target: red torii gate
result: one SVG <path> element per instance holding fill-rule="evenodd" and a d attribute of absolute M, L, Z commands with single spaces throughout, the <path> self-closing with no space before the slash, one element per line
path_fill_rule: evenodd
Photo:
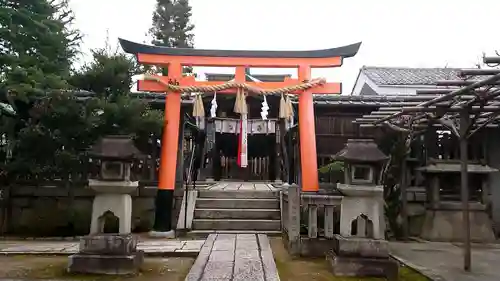
<path fill-rule="evenodd" d="M 137 85 L 140 91 L 165 92 L 167 88 L 161 84 L 174 83 L 180 86 L 212 86 L 226 83 L 221 81 L 196 81 L 193 76 L 182 77 L 182 66 L 201 66 L 236 67 L 235 82 L 263 89 L 273 89 L 293 86 L 311 80 L 311 68 L 338 67 L 342 65 L 343 58 L 352 57 L 358 52 L 361 43 L 354 44 L 336 48 L 310 51 L 267 51 L 211 50 L 161 47 L 135 43 L 119 38 L 123 51 L 136 55 L 138 63 L 168 67 L 168 76 L 158 76 L 157 79 L 163 83 L 152 81 L 142 81 Z M 341 94 L 341 83 L 323 83 L 311 89 L 293 93 L 298 95 L 298 117 L 300 132 L 301 187 L 303 191 L 317 191 L 319 187 L 318 179 L 313 94 Z M 175 186 L 175 181 L 177 161 L 177 155 L 180 117 L 181 97 L 181 92 L 168 92 L 165 101 L 165 127 L 162 139 L 159 182 L 158 190 L 173 190 Z M 298 68 L 298 79 L 287 79 L 283 82 L 246 82 L 244 70 L 249 67 L 272 68 Z M 220 93 L 235 93 L 229 90 L 225 90 Z"/>

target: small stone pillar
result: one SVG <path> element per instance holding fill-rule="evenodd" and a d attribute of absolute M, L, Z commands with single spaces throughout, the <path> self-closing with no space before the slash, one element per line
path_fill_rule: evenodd
<path fill-rule="evenodd" d="M 137 238 L 131 234 L 132 200 L 130 194 L 138 189 L 138 181 L 132 181 L 130 176 L 131 172 L 131 165 L 134 160 L 144 157 L 134 145 L 132 139 L 128 136 L 109 136 L 103 138 L 90 149 L 89 154 L 93 160 L 101 161 L 99 174 L 96 179 L 89 179 L 89 187 L 96 192 L 93 202 L 90 234 L 81 239 L 78 253 L 69 257 L 68 272 L 79 273 L 106 274 L 120 275 L 137 273 L 143 259 L 143 253 L 137 250 Z M 118 233 L 103 234 L 106 218 L 109 214 L 117 217 L 119 221 L 119 228 Z"/>
<path fill-rule="evenodd" d="M 388 157 L 380 151 L 372 139 L 349 139 L 344 149 L 339 152 L 333 159 L 344 162 L 345 184 L 338 184 L 338 189 L 344 196 L 341 203 L 340 226 L 340 235 L 334 235 L 334 249 L 327 254 L 327 258 L 330 262 L 334 276 L 381 277 L 386 277 L 390 280 L 396 280 L 398 273 L 398 264 L 389 258 L 388 244 L 385 238 L 385 229 L 384 208 L 383 187 L 380 183 L 380 172 L 384 162 Z"/>

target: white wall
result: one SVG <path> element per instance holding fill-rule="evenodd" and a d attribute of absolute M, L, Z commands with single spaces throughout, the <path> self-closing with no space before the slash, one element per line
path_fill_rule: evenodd
<path fill-rule="evenodd" d="M 431 89 L 435 89 L 435 86 L 419 85 L 410 85 L 412 86 L 404 85 L 393 85 L 389 86 L 378 86 L 378 89 L 375 91 L 380 95 L 415 95 L 417 90 Z"/>
<path fill-rule="evenodd" d="M 351 95 L 360 95 L 361 90 L 365 83 L 369 85 L 372 89 L 378 93 L 378 86 L 372 81 L 361 71 L 360 72 L 353 88 Z"/>

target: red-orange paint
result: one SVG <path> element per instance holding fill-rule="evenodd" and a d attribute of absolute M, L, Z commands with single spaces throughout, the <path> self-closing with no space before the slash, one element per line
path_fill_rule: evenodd
<path fill-rule="evenodd" d="M 246 76 L 245 67 L 239 66 L 237 66 L 235 72 L 235 82 L 240 83 L 245 83 L 246 81 Z"/>
<path fill-rule="evenodd" d="M 319 186 L 317 160 L 315 130 L 315 121 L 313 97 L 314 89 L 309 89 L 300 94 L 298 100 L 298 110 L 299 132 L 301 175 L 301 185 L 303 191 L 319 191 Z M 311 68 L 307 65 L 303 65 L 298 68 L 298 78 L 302 81 L 311 79 Z"/>
<path fill-rule="evenodd" d="M 171 56 L 152 54 L 145 54 L 139 53 L 137 56 L 138 62 L 143 64 L 158 65 L 177 64 L 181 64 L 184 66 L 203 66 L 230 67 L 243 66 L 277 68 L 289 68 L 298 67 L 301 65 L 308 65 L 315 68 L 332 67 L 340 66 L 342 63 L 342 57 L 320 58 L 257 58 L 253 57 L 249 58 L 241 57 L 210 57 L 188 56 Z"/>
<path fill-rule="evenodd" d="M 177 159 L 180 120 L 181 98 L 181 93 L 177 92 L 171 92 L 166 96 L 165 103 L 165 112 L 164 127 L 161 145 L 161 149 L 160 168 L 158 189 L 175 190 L 175 186 Z M 182 66 L 179 64 L 170 64 L 168 67 L 168 72 L 171 78 L 182 77 Z"/>

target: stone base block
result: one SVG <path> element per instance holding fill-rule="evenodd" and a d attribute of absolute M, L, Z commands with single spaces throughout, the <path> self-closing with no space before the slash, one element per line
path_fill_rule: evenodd
<path fill-rule="evenodd" d="M 456 242 L 461 242 L 463 239 L 463 215 L 461 210 L 454 210 L 448 209 L 446 210 L 427 210 L 422 228 L 421 238 L 431 241 Z M 495 241 L 495 236 L 493 230 L 492 222 L 485 211 L 475 210 L 470 212 L 470 220 L 471 238 L 472 242 L 490 243 Z"/>
<path fill-rule="evenodd" d="M 383 259 L 375 258 L 347 257 L 338 256 L 332 250 L 326 256 L 327 260 L 331 266 L 332 273 L 336 276 L 365 277 L 381 277 L 391 281 L 394 280 L 398 280 L 398 275 L 399 267 L 397 262 L 388 258 Z"/>
<path fill-rule="evenodd" d="M 81 254 L 89 254 L 112 255 L 118 255 L 122 256 L 129 255 L 136 252 L 138 238 L 130 234 L 95 234 L 82 237 L 80 241 L 79 252 Z"/>
<path fill-rule="evenodd" d="M 335 235 L 334 240 L 334 247 L 333 249 L 337 255 L 344 257 L 355 257 L 378 258 L 389 258 L 389 253 L 388 242 L 385 240 L 378 240 L 366 238 L 356 237 L 344 237 L 340 235 Z"/>
<path fill-rule="evenodd" d="M 176 235 L 174 230 L 170 230 L 172 231 L 163 232 L 155 231 L 151 231 L 149 232 L 149 236 L 153 238 L 164 238 L 171 239 L 175 238 Z"/>
<path fill-rule="evenodd" d="M 133 254 L 125 256 L 97 255 L 80 254 L 71 255 L 69 258 L 69 262 L 67 270 L 70 273 L 100 274 L 109 275 L 129 275 L 138 273 L 144 259 L 144 255 L 142 251 L 140 251 Z"/>

